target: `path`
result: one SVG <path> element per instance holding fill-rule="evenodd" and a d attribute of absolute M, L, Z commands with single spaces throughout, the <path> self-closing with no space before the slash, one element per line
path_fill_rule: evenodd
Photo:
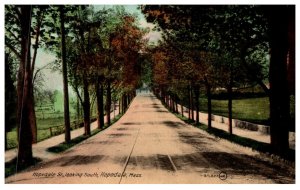
<path fill-rule="evenodd" d="M 186 124 L 170 113 L 161 105 L 160 101 L 151 94 L 137 96 L 124 116 L 116 123 L 110 127 L 58 156 L 16 175 L 6 178 L 6 183 L 262 183 L 295 183 L 295 172 L 294 167 L 281 164 L 276 164 L 260 157 L 258 153 L 246 148 L 212 136 L 190 125 Z"/>
<path fill-rule="evenodd" d="M 259 131 L 253 131 L 236 127 L 234 126 L 234 122 L 233 125 L 232 134 L 234 134 L 238 136 L 244 137 L 255 140 L 260 142 L 269 143 L 270 143 L 270 134 L 263 133 Z M 218 121 L 212 121 L 212 127 L 215 128 L 228 132 L 228 122 L 226 119 L 226 121 L 222 123 Z M 208 115 L 207 113 L 199 112 L 199 122 L 203 124 L 208 125 Z M 295 132 L 289 132 L 289 147 L 294 150 L 295 150 Z M 189 114 L 188 112 L 188 109 L 184 107 L 184 115 L 187 119 Z M 195 119 L 196 117 L 196 111 L 193 111 L 194 117 Z M 178 108 L 180 108 L 180 106 L 178 103 Z"/>

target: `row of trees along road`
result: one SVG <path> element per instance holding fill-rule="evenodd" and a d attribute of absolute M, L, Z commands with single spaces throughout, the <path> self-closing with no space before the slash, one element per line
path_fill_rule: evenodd
<path fill-rule="evenodd" d="M 37 54 L 40 47 L 55 54 L 57 59 L 52 66 L 62 72 L 63 77 L 65 132 L 65 142 L 71 142 L 70 128 L 68 86 L 72 86 L 83 108 L 84 122 L 84 135 L 90 135 L 90 120 L 91 94 L 96 93 L 98 128 L 102 128 L 104 124 L 104 115 L 105 109 L 108 125 L 111 121 L 110 114 L 112 98 L 120 100 L 121 113 L 125 111 L 129 102 L 135 95 L 135 90 L 141 83 L 140 79 L 141 67 L 138 63 L 147 41 L 143 37 L 147 31 L 138 27 L 135 16 L 127 13 L 123 7 L 119 6 L 109 9 L 95 10 L 93 6 L 77 5 L 56 6 L 28 5 L 5 5 L 5 44 L 6 76 L 6 91 L 11 94 L 15 93 L 13 85 L 15 79 L 17 84 L 16 90 L 17 94 L 17 113 L 16 120 L 18 132 L 18 166 L 23 166 L 30 163 L 33 159 L 32 144 L 37 142 L 37 130 L 34 103 L 34 84 L 33 79 L 36 71 L 35 64 Z M 13 67 L 18 73 L 16 78 L 14 77 Z M 14 101 L 9 101 L 11 107 Z M 14 122 L 6 122 L 9 124 Z"/>
<path fill-rule="evenodd" d="M 211 89 L 225 88 L 227 92 L 229 120 L 228 131 L 232 134 L 232 98 L 233 88 L 245 85 L 259 84 L 269 97 L 270 105 L 271 145 L 274 153 L 285 157 L 289 147 L 288 135 L 290 120 L 289 95 L 295 93 L 295 20 L 295 6 L 219 6 L 208 6 L 194 5 L 190 6 L 168 5 L 146 5 L 140 7 L 148 22 L 156 24 L 157 30 L 162 31 L 163 39 L 158 46 L 152 48 L 153 86 L 155 91 L 174 112 L 178 109 L 175 102 L 184 101 L 183 97 L 188 97 L 189 117 L 199 123 L 199 90 L 204 88 L 208 98 L 208 127 L 211 127 Z M 197 116 L 191 114 L 195 106 Z M 269 76 L 269 87 L 264 83 Z"/>

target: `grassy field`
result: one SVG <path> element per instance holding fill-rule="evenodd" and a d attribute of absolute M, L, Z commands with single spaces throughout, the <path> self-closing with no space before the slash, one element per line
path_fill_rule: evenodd
<path fill-rule="evenodd" d="M 63 133 L 64 127 L 63 128 L 64 122 L 64 118 L 62 117 L 58 117 L 56 118 L 50 118 L 42 119 L 38 118 L 37 121 L 38 132 L 37 137 L 38 138 L 37 141 L 39 142 L 48 138 L 51 137 L 50 129 L 48 128 L 52 127 L 52 136 L 57 135 Z M 16 129 L 13 129 L 13 130 L 7 133 L 7 137 L 8 149 L 15 148 L 17 145 L 17 134 Z M 74 123 L 75 119 L 75 118 L 70 117 L 72 123 L 72 120 Z M 75 128 L 74 127 L 74 124 L 73 126 L 71 122 L 71 127 Z M 79 122 L 78 120 L 77 124 Z"/>
<path fill-rule="evenodd" d="M 39 142 L 50 137 L 51 137 L 50 129 L 48 128 L 52 127 L 52 136 L 63 133 L 64 127 L 63 128 L 64 122 L 63 94 L 61 91 L 57 91 L 55 96 L 55 100 L 54 104 L 49 103 L 49 101 L 45 100 L 44 104 L 35 107 L 36 113 L 36 119 L 38 132 L 37 137 L 38 142 Z M 7 137 L 8 149 L 15 148 L 17 145 L 17 135 L 16 128 L 13 129 L 7 133 Z M 75 115 L 76 115 L 76 98 L 72 97 L 74 98 L 70 98 L 69 103 L 71 126 L 72 128 L 72 121 L 75 121 L 77 119 Z M 95 117 L 96 105 L 92 105 L 93 109 L 91 111 L 91 118 Z M 81 122 L 83 121 L 79 121 L 77 123 Z"/>
<path fill-rule="evenodd" d="M 233 118 L 251 122 L 260 124 L 264 124 L 268 125 L 269 114 L 269 101 L 268 97 L 256 97 L 254 98 L 242 98 L 234 99 L 232 103 L 233 105 Z M 221 115 L 227 117 L 228 117 L 228 101 L 226 100 L 219 100 L 213 99 L 212 102 L 212 113 L 217 115 Z M 292 119 L 294 120 L 295 116 L 295 98 L 292 95 L 291 98 L 290 110 Z M 200 98 L 200 110 L 204 112 L 207 112 L 207 99 L 205 98 Z"/>
<path fill-rule="evenodd" d="M 269 117 L 269 102 L 267 97 L 261 97 L 259 98 L 252 98 L 238 99 L 234 99 L 232 103 L 233 107 L 232 109 L 233 111 L 233 118 L 252 122 L 257 123 L 266 123 Z M 212 113 L 216 115 L 220 115 L 228 117 L 228 101 L 226 100 L 212 100 Z M 206 112 L 207 112 L 207 99 L 202 98 L 200 102 L 200 110 Z"/>

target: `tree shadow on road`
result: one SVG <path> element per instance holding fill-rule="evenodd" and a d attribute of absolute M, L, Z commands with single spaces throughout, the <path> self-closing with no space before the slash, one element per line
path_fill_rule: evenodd
<path fill-rule="evenodd" d="M 124 122 L 119 125 L 141 125 L 141 123 L 139 122 Z"/>
<path fill-rule="evenodd" d="M 164 121 L 160 123 L 167 126 L 169 127 L 176 128 L 178 128 L 183 127 L 185 124 L 181 122 L 168 121 Z"/>
<path fill-rule="evenodd" d="M 248 155 L 242 154 L 235 154 L 223 152 L 202 152 L 201 155 L 208 161 L 209 161 L 212 166 L 227 172 L 227 174 L 238 175 L 261 175 L 266 178 L 273 179 L 277 183 L 295 183 L 290 179 L 295 179 L 295 175 L 294 171 L 289 170 L 282 168 L 277 165 L 271 164 L 268 162 Z"/>
<path fill-rule="evenodd" d="M 66 156 L 54 159 L 54 160 L 44 162 L 39 165 L 32 170 L 36 170 L 40 168 L 49 168 L 55 166 L 59 166 L 63 167 L 70 166 L 75 165 L 73 166 L 80 165 L 85 165 L 98 163 L 106 157 L 105 155 L 95 155 L 91 156 L 83 155 L 76 155 L 72 156 Z"/>
<path fill-rule="evenodd" d="M 143 169 L 157 169 L 174 172 L 175 170 L 168 156 L 169 155 L 158 154 L 154 154 L 156 155 L 146 156 L 138 156 L 130 157 L 130 159 L 128 165 L 128 166 L 133 168 L 138 167 L 142 168 Z"/>

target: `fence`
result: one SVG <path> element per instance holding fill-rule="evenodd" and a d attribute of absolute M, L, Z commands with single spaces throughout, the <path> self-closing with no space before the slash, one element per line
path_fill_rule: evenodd
<path fill-rule="evenodd" d="M 270 134 L 270 128 L 269 126 L 252 123 L 249 122 L 236 119 L 232 119 L 232 126 L 235 127 L 243 129 L 245 129 L 253 131 L 257 131 L 263 134 Z M 228 124 L 229 119 L 226 117 L 212 114 L 212 121 L 214 121 L 220 123 Z M 207 124 L 208 116 L 208 114 L 206 113 L 199 112 L 199 117 L 202 118 L 202 122 L 205 124 Z M 188 113 L 188 108 L 184 107 L 184 112 Z M 196 112 L 194 109 L 194 119 L 196 116 Z M 182 106 L 180 105 L 178 104 L 178 106 Z M 204 123 L 203 121 L 204 118 Z"/>
<path fill-rule="evenodd" d="M 38 130 L 43 130 L 47 132 L 48 131 L 50 135 L 50 137 L 62 134 L 65 132 L 64 124 L 60 124 L 62 125 L 52 126 L 51 127 L 44 129 L 40 129 Z M 72 130 L 83 127 L 84 126 L 84 122 L 83 124 L 82 120 L 75 120 L 70 123 L 71 129 Z M 91 121 L 92 122 L 96 121 L 96 118 L 92 118 Z"/>

